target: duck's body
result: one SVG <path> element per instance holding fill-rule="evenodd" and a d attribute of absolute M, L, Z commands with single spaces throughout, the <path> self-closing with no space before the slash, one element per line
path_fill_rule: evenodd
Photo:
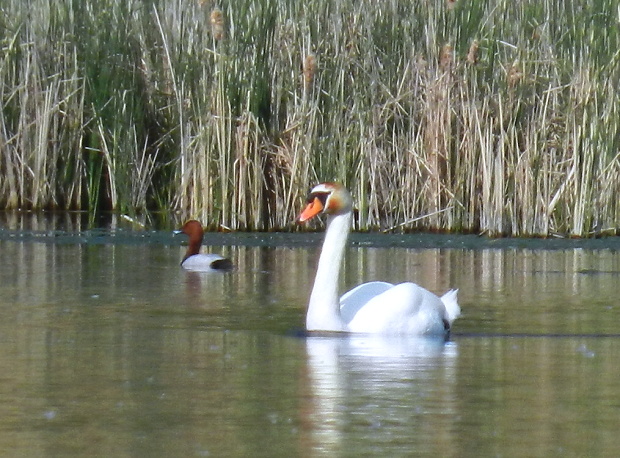
<path fill-rule="evenodd" d="M 209 272 L 210 271 L 224 271 L 232 269 L 233 265 L 230 259 L 224 257 L 217 254 L 203 254 L 199 253 L 203 241 L 204 233 L 202 226 L 197 220 L 190 220 L 185 223 L 183 227 L 174 233 L 182 233 L 189 236 L 189 241 L 186 253 L 181 262 L 181 266 L 185 269 L 193 271 Z"/>
<path fill-rule="evenodd" d="M 215 254 L 201 254 L 199 253 L 188 257 L 182 261 L 181 265 L 184 269 L 194 271 L 224 271 L 232 269 L 233 266 L 231 260 L 222 256 Z"/>
<path fill-rule="evenodd" d="M 346 293 L 339 299 L 337 288 L 341 264 L 351 223 L 352 207 L 351 197 L 346 189 L 337 183 L 323 183 L 313 188 L 308 199 L 308 205 L 299 218 L 300 223 L 306 221 L 322 212 L 329 214 L 327 230 L 307 311 L 306 328 L 310 331 L 324 331 L 408 335 L 444 335 L 448 333 L 452 323 L 460 315 L 460 308 L 457 302 L 457 291 L 451 290 L 441 298 L 414 283 L 408 282 L 395 285 L 384 282 L 376 282 L 364 283 Z"/>

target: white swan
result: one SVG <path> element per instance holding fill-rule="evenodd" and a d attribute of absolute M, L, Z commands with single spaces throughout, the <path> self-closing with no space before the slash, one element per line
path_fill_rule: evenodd
<path fill-rule="evenodd" d="M 203 241 L 204 233 L 202 225 L 196 220 L 188 220 L 180 230 L 174 231 L 175 234 L 185 234 L 189 236 L 189 243 L 186 253 L 181 262 L 181 266 L 187 270 L 201 272 L 224 271 L 231 270 L 233 267 L 231 260 L 217 254 L 203 254 L 199 253 Z"/>
<path fill-rule="evenodd" d="M 460 314 L 460 308 L 457 302 L 457 290 L 450 290 L 440 298 L 422 287 L 410 282 L 395 285 L 384 282 L 371 282 L 360 285 L 348 292 L 338 299 L 338 281 L 343 255 L 351 224 L 352 200 L 348 191 L 339 183 L 323 183 L 314 187 L 309 194 L 306 207 L 298 218 L 299 222 L 304 222 L 321 213 L 326 213 L 328 217 L 327 229 L 309 302 L 306 320 L 306 330 L 311 331 L 323 331 L 407 335 L 447 335 L 453 322 Z"/>

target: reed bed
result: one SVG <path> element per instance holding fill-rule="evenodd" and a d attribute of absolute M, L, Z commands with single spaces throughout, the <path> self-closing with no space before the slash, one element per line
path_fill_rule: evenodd
<path fill-rule="evenodd" d="M 205 221 L 211 229 L 276 230 L 289 228 L 309 187 L 319 180 L 341 180 L 352 190 L 357 204 L 357 230 L 425 230 L 477 232 L 493 235 L 587 236 L 617 232 L 620 218 L 619 78 L 620 32 L 616 2 L 544 1 L 505 2 L 428 0 L 424 1 L 318 0 L 312 2 L 248 0 L 214 2 L 207 0 L 57 0 L 0 0 L 3 16 L 0 20 L 0 204 L 3 208 L 112 210 L 132 215 L 150 210 L 170 210 Z"/>

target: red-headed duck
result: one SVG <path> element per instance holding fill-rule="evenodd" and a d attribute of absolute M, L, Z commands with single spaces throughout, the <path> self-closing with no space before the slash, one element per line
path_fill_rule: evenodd
<path fill-rule="evenodd" d="M 186 253 L 181 262 L 181 266 L 185 269 L 193 271 L 201 271 L 205 272 L 212 271 L 224 271 L 232 269 L 233 265 L 231 260 L 216 254 L 200 254 L 199 251 L 202 244 L 204 232 L 201 223 L 195 220 L 188 220 L 179 231 L 174 231 L 175 234 L 186 234 L 189 238 L 189 243 Z"/>

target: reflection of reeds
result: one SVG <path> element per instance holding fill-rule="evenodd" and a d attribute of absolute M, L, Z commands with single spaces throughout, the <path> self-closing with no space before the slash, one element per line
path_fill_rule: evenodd
<path fill-rule="evenodd" d="M 419 3 L 340 2 L 337 9 L 320 0 L 299 9 L 278 1 L 242 0 L 218 9 L 213 2 L 181 1 L 146 7 L 136 0 L 85 0 L 79 3 L 53 2 L 42 8 L 6 0 L 0 61 L 0 205 L 4 207 L 114 209 L 128 213 L 148 209 L 173 209 L 205 220 L 212 227 L 263 229 L 289 227 L 303 194 L 316 180 L 341 179 L 352 189 L 358 204 L 358 228 L 395 227 L 420 215 L 433 214 L 403 228 L 478 231 L 493 234 L 589 234 L 615 230 L 620 217 L 619 98 L 616 81 L 619 39 L 605 19 L 615 16 L 612 0 L 598 1 L 593 11 L 566 11 L 545 0 L 547 15 L 539 18 L 539 9 L 517 2 L 490 6 L 482 1 Z M 544 24 L 526 31 L 519 24 Z M 319 72 L 315 55 L 321 55 Z"/>

